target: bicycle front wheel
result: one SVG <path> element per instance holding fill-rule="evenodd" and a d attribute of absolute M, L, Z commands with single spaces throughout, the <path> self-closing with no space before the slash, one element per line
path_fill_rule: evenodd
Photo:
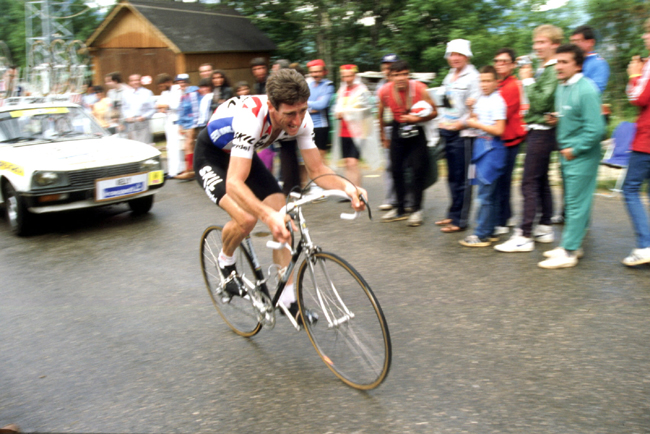
<path fill-rule="evenodd" d="M 303 261 L 298 272 L 297 295 L 301 313 L 306 319 L 305 310 L 318 314 L 318 321 L 311 323 L 305 321 L 305 327 L 311 341 L 321 358 L 334 374 L 351 387 L 364 390 L 375 388 L 385 379 L 389 371 L 391 362 L 391 341 L 384 315 L 376 298 L 366 282 L 358 272 L 342 258 L 330 253 L 321 252 L 309 256 Z"/>
<path fill-rule="evenodd" d="M 245 337 L 250 337 L 258 333 L 262 326 L 258 320 L 256 311 L 248 296 L 244 297 L 236 296 L 228 297 L 224 289 L 226 279 L 218 265 L 218 256 L 223 247 L 222 240 L 222 227 L 212 226 L 206 229 L 201 238 L 201 268 L 208 292 L 217 311 L 229 327 L 236 333 Z M 253 264 L 247 252 L 240 245 L 235 252 L 236 262 L 239 275 L 253 282 L 256 280 Z"/>

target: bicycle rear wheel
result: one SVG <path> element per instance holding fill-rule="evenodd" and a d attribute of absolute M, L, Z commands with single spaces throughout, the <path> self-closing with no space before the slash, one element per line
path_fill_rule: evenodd
<path fill-rule="evenodd" d="M 250 337 L 258 333 L 262 326 L 258 320 L 256 311 L 248 297 L 232 296 L 228 302 L 222 297 L 224 282 L 227 277 L 223 275 L 218 265 L 218 256 L 223 247 L 222 240 L 222 227 L 212 226 L 206 229 L 201 238 L 201 263 L 202 271 L 208 292 L 217 311 L 229 327 L 236 333 L 245 337 Z M 248 279 L 254 283 L 256 279 L 253 265 L 247 252 L 240 245 L 235 252 L 236 262 L 239 275 Z"/>
<path fill-rule="evenodd" d="M 307 257 L 301 264 L 297 279 L 297 294 L 301 315 L 307 309 L 318 314 L 319 320 L 312 324 L 305 322 L 305 327 L 311 341 L 321 358 L 334 374 L 351 387 L 364 390 L 375 388 L 385 379 L 389 371 L 391 362 L 391 341 L 384 315 L 378 302 L 368 285 L 360 274 L 342 258 L 330 253 L 320 252 Z"/>

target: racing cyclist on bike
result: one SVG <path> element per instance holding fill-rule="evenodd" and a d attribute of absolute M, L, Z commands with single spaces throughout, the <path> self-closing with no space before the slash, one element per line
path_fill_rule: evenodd
<path fill-rule="evenodd" d="M 224 226 L 222 233 L 223 250 L 219 254 L 218 261 L 224 276 L 229 276 L 235 269 L 235 250 L 260 220 L 269 228 L 274 240 L 284 243 L 291 242 L 291 235 L 285 225 L 289 217 L 278 212 L 285 204 L 285 198 L 277 181 L 257 155 L 256 151 L 283 140 L 296 140 L 309 175 L 321 188 L 343 190 L 351 199 L 351 206 L 357 211 L 365 210 L 365 205 L 360 199 L 360 195 L 367 197 L 366 191 L 337 176 L 322 176 L 335 173 L 324 164 L 313 140 L 313 123 L 308 111 L 309 88 L 303 76 L 293 69 L 283 69 L 276 72 L 268 79 L 266 87 L 267 95 L 248 96 L 243 98 L 235 97 L 220 105 L 211 118 L 206 128 L 201 131 L 197 139 L 194 161 L 194 167 L 198 182 L 212 201 L 227 212 L 232 219 Z M 291 279 L 279 299 L 296 318 L 298 310 L 293 283 Z M 273 251 L 273 261 L 283 268 L 290 263 L 291 255 L 287 248 Z M 232 295 L 239 295 L 236 283 L 230 282 L 225 290 Z"/>

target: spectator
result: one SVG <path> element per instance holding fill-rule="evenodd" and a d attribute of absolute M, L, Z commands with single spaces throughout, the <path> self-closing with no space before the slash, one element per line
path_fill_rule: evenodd
<path fill-rule="evenodd" d="M 427 91 L 426 86 L 422 83 L 409 79 L 410 66 L 404 61 L 397 61 L 391 65 L 390 70 L 393 80 L 381 89 L 379 95 L 379 110 L 380 132 L 384 134 L 383 114 L 385 107 L 390 107 L 394 117 L 391 139 L 389 143 L 392 171 L 397 198 L 397 207 L 387 212 L 382 218 L 382 222 L 390 222 L 408 219 L 408 226 L 418 226 L 422 224 L 423 218 L 421 207 L 423 191 L 429 165 L 428 160 L 427 140 L 423 128 L 417 124 L 433 119 L 437 114 L 436 108 Z M 413 212 L 410 216 L 406 213 L 405 208 L 406 185 L 404 177 L 406 162 L 410 162 L 413 174 L 411 185 L 414 199 Z M 424 116 L 413 114 L 410 109 L 421 101 L 425 101 L 429 105 L 430 111 Z M 386 143 L 386 137 L 382 135 L 382 142 Z"/>
<path fill-rule="evenodd" d="M 596 85 L 601 96 L 605 90 L 609 79 L 610 71 L 608 63 L 594 51 L 596 40 L 595 30 L 589 26 L 580 26 L 573 31 L 569 42 L 578 46 L 583 52 L 585 56 L 584 63 L 582 67 L 582 74 L 587 78 L 593 81 Z"/>
<path fill-rule="evenodd" d="M 560 28 L 550 25 L 543 25 L 536 28 L 533 33 L 533 48 L 541 66 L 533 77 L 532 65 L 521 66 L 519 73 L 530 105 L 525 120 L 528 126 L 527 145 L 522 183 L 523 211 L 521 227 L 517 228 L 509 240 L 504 243 L 494 246 L 496 250 L 503 252 L 528 252 L 534 250 L 535 242 L 546 243 L 554 242 L 554 235 L 552 227 L 553 203 L 548 174 L 551 153 L 556 149 L 556 134 L 554 125 L 549 124 L 545 114 L 555 111 L 554 98 L 558 80 L 554 67 L 556 63 L 555 52 L 562 40 L 563 34 Z M 541 214 L 538 226 L 532 229 L 540 206 Z"/>
<path fill-rule="evenodd" d="M 286 59 L 279 59 L 273 64 L 272 69 L 272 73 L 277 71 L 281 69 L 285 69 L 290 68 L 291 62 Z"/>
<path fill-rule="evenodd" d="M 205 63 L 199 66 L 199 73 L 200 79 L 211 79 L 213 72 L 214 68 L 212 64 L 208 63 Z"/>
<path fill-rule="evenodd" d="M 560 149 L 565 195 L 566 218 L 560 246 L 543 254 L 547 259 L 537 264 L 543 268 L 552 269 L 574 267 L 582 255 L 581 244 L 588 228 L 601 155 L 600 144 L 604 131 L 604 122 L 600 109 L 600 94 L 592 82 L 581 73 L 584 55 L 580 47 L 572 44 L 564 44 L 557 49 L 557 62 L 555 66 L 560 83 L 557 87 L 554 113 L 545 115 L 548 124 L 557 124 L 557 141 Z"/>
<path fill-rule="evenodd" d="M 390 165 L 390 148 L 389 144 L 392 128 L 393 116 L 389 107 L 385 107 L 384 112 L 383 119 L 385 131 L 384 130 L 385 143 L 383 143 L 385 166 L 385 170 L 383 176 L 384 182 L 385 198 L 383 203 L 379 206 L 379 210 L 384 211 L 392 210 L 397 204 L 397 200 L 393 182 L 392 169 Z M 401 59 L 395 54 L 388 54 L 383 56 L 380 67 L 384 77 L 377 83 L 376 92 L 377 97 L 382 87 L 391 80 L 390 71 L 390 66 L 395 62 Z M 407 202 L 409 198 L 407 197 Z"/>
<path fill-rule="evenodd" d="M 123 83 L 121 75 L 119 72 L 113 72 L 105 75 L 105 84 L 108 89 L 107 94 L 108 98 L 112 101 L 112 111 L 111 118 L 117 125 L 117 130 L 121 137 L 126 137 L 125 127 L 123 122 L 124 118 L 122 109 L 123 95 L 130 87 Z"/>
<path fill-rule="evenodd" d="M 307 64 L 310 76 L 313 80 L 309 82 L 310 96 L 308 102 L 309 111 L 314 124 L 315 143 L 319 150 L 323 161 L 326 161 L 326 154 L 329 147 L 329 132 L 328 111 L 334 90 L 334 86 L 332 82 L 324 77 L 327 75 L 326 65 L 322 59 L 313 60 Z"/>
<path fill-rule="evenodd" d="M 254 77 L 255 81 L 253 91 L 254 94 L 259 95 L 266 95 L 266 83 L 268 76 L 268 68 L 267 63 L 265 59 L 261 57 L 258 57 L 251 60 L 251 71 Z"/>
<path fill-rule="evenodd" d="M 92 107 L 98 100 L 98 99 L 91 81 L 84 84 L 85 90 L 82 95 L 81 104 L 84 109 L 88 114 L 92 114 Z"/>
<path fill-rule="evenodd" d="M 290 69 L 293 69 L 300 73 L 301 75 L 305 76 L 306 74 L 306 73 L 303 67 L 297 62 L 293 62 L 295 63 L 291 63 L 289 66 Z"/>
<path fill-rule="evenodd" d="M 232 89 L 228 80 L 224 72 L 220 70 L 215 70 L 212 74 L 212 90 L 213 94 L 210 109 L 213 114 L 217 107 L 228 99 L 230 99 L 233 95 Z"/>
<path fill-rule="evenodd" d="M 178 125 L 179 114 L 178 114 L 181 96 L 181 90 L 179 84 L 174 84 L 171 76 L 163 73 L 158 75 L 156 79 L 156 83 L 161 93 L 156 106 L 158 111 L 166 114 L 165 121 L 166 150 L 167 154 L 167 176 L 172 179 L 183 172 L 185 166 L 184 161 L 184 155 L 182 141 Z"/>
<path fill-rule="evenodd" d="M 197 135 L 200 130 L 206 126 L 213 112 L 211 109 L 211 104 L 213 100 L 212 86 L 212 82 L 208 77 L 200 80 L 198 89 L 199 99 L 199 109 L 195 135 Z"/>
<path fill-rule="evenodd" d="M 153 140 L 149 124 L 149 120 L 155 112 L 153 97 L 153 93 L 149 90 L 143 87 L 141 83 L 141 76 L 138 74 L 133 74 L 129 76 L 130 90 L 124 92 L 122 96 L 123 100 L 123 112 L 127 135 L 129 139 L 138 141 L 148 144 L 152 144 Z"/>
<path fill-rule="evenodd" d="M 248 82 L 246 81 L 238 81 L 235 87 L 237 96 L 241 96 L 250 95 L 251 93 L 250 87 Z"/>
<path fill-rule="evenodd" d="M 469 99 L 465 105 L 472 107 L 472 112 L 466 122 L 467 126 L 483 131 L 474 142 L 472 163 L 475 169 L 473 179 L 478 185 L 478 197 L 480 204 L 477 214 L 476 228 L 473 234 L 460 241 L 460 244 L 469 247 L 486 247 L 490 245 L 492 236 L 498 216 L 497 181 L 502 174 L 505 164 L 506 156 L 504 144 L 501 137 L 505 131 L 506 121 L 506 104 L 498 90 L 499 83 L 496 69 L 492 66 L 486 66 L 480 69 L 480 86 L 482 94 L 476 101 Z"/>
<path fill-rule="evenodd" d="M 195 141 L 194 133 L 197 124 L 199 109 L 199 101 L 198 88 L 195 86 L 189 86 L 189 74 L 179 74 L 176 78 L 182 93 L 180 100 L 179 111 L 179 131 L 184 144 L 185 159 L 186 165 L 185 171 L 175 177 L 175 179 L 184 180 L 190 180 L 195 178 L 195 173 L 193 169 L 193 160 Z"/>
<path fill-rule="evenodd" d="M 496 186 L 497 192 L 496 196 L 498 213 L 494 235 L 508 234 L 509 230 L 507 226 L 509 220 L 512 216 L 511 199 L 511 191 L 512 175 L 521 143 L 524 139 L 526 134 L 521 116 L 521 88 L 517 79 L 513 74 L 517 65 L 515 52 L 509 48 L 503 48 L 498 51 L 494 59 L 495 68 L 499 76 L 499 91 L 506 104 L 507 109 L 505 130 L 501 137 L 505 146 L 506 162 L 503 173 L 499 178 Z"/>
<path fill-rule="evenodd" d="M 448 171 L 448 181 L 451 198 L 451 203 L 445 218 L 435 223 L 442 226 L 441 231 L 447 233 L 462 231 L 467 228 L 471 208 L 472 191 L 467 178 L 469 163 L 472 157 L 472 146 L 477 132 L 468 128 L 466 122 L 469 115 L 469 110 L 464 103 L 470 98 L 476 100 L 480 95 L 478 72 L 470 62 L 472 55 L 469 41 L 462 39 L 454 39 L 447 44 L 445 56 L 451 69 L 443 81 L 442 87 L 444 104 L 441 109 L 440 130 L 440 135 L 445 141 L 445 149 Z"/>
<path fill-rule="evenodd" d="M 105 92 L 102 86 L 94 86 L 93 89 L 94 94 L 97 96 L 97 102 L 94 103 L 91 109 L 92 110 L 92 114 L 104 129 L 108 129 L 113 135 L 117 132 L 114 128 L 111 132 L 111 100 L 107 97 Z"/>
<path fill-rule="evenodd" d="M 635 56 L 628 66 L 629 82 L 627 89 L 628 98 L 632 104 L 641 108 L 637 123 L 636 135 L 632 144 L 627 174 L 623 186 L 623 191 L 627 208 L 636 236 L 636 247 L 623 261 L 623 265 L 634 266 L 650 262 L 650 231 L 649 218 L 640 199 L 640 194 L 644 181 L 650 180 L 650 85 L 648 85 L 650 77 L 650 64 L 642 62 L 639 57 Z M 650 49 L 650 18 L 644 22 L 644 32 L 642 37 L 644 41 L 646 49 Z M 650 196 L 650 182 L 646 184 Z"/>
<path fill-rule="evenodd" d="M 335 115 L 339 122 L 339 131 L 341 154 L 345 161 L 346 178 L 355 185 L 361 186 L 361 174 L 359 166 L 360 150 L 366 139 L 372 136 L 372 130 L 373 126 L 369 92 L 367 88 L 357 77 L 358 69 L 356 65 L 341 65 L 340 70 L 341 85 L 337 94 L 335 110 Z M 370 119 L 370 125 L 365 121 Z"/>
<path fill-rule="evenodd" d="M 4 96 L 6 98 L 17 96 L 21 96 L 20 87 L 18 84 L 18 80 L 19 76 L 17 67 L 14 65 L 10 65 L 6 70 L 2 76 L 2 81 L 0 81 L 0 97 Z"/>

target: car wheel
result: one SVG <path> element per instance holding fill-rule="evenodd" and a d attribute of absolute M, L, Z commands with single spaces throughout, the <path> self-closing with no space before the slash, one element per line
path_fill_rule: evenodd
<path fill-rule="evenodd" d="M 135 199 L 129 201 L 128 204 L 130 208 L 134 214 L 139 215 L 145 214 L 150 211 L 153 205 L 154 201 L 154 194 L 149 196 L 143 197 Z"/>
<path fill-rule="evenodd" d="M 15 189 L 11 184 L 7 183 L 4 189 L 5 215 L 7 221 L 10 225 L 12 230 L 16 235 L 23 236 L 28 234 L 32 228 L 33 215 L 28 211 L 23 198 L 17 195 Z"/>

